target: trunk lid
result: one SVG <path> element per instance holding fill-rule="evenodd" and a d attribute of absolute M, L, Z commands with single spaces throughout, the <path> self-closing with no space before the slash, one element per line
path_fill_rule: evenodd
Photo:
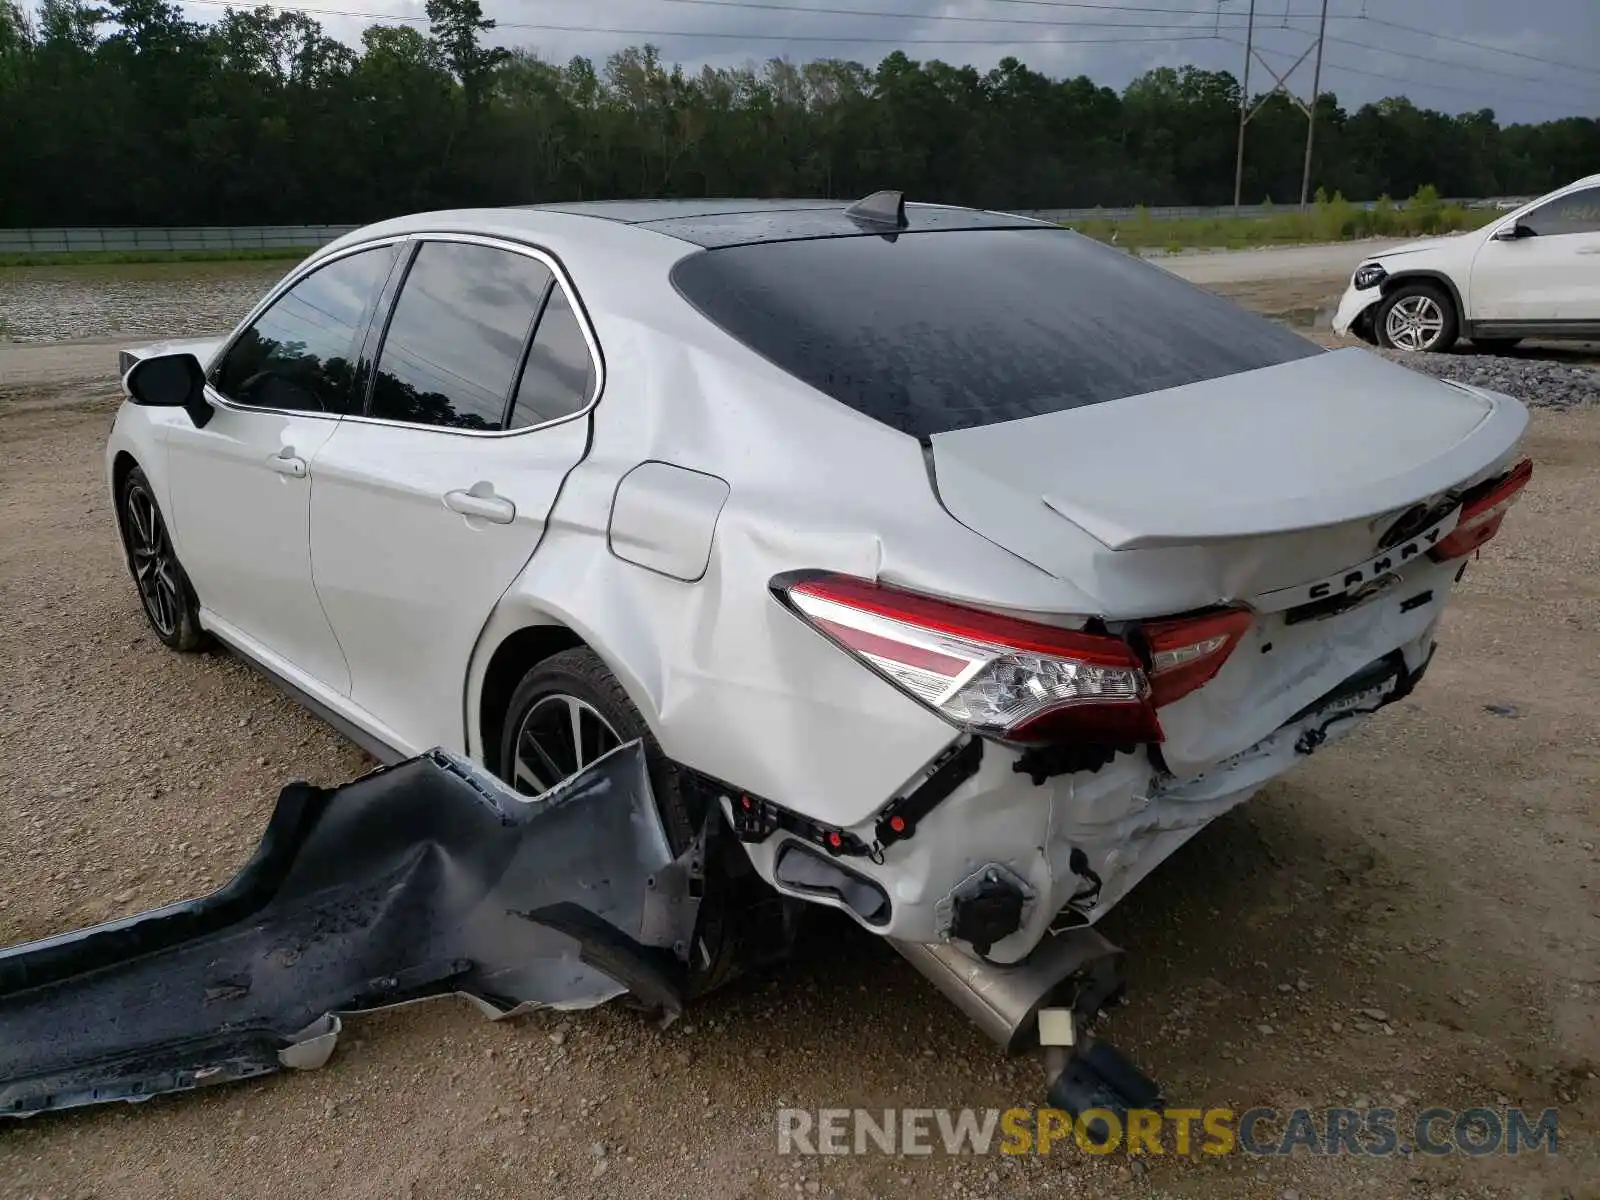
<path fill-rule="evenodd" d="M 1106 615 L 1148 615 L 1255 595 L 1320 577 L 1373 556 L 1389 524 L 1416 505 L 1436 504 L 1503 461 L 1526 428 L 1527 411 L 1511 398 L 1433 379 L 1359 349 L 1345 349 L 1115 401 L 932 435 L 933 468 L 941 500 L 955 519 L 1060 578 L 1069 578 L 1107 601 Z"/>
<path fill-rule="evenodd" d="M 934 435 L 931 454 L 940 498 L 955 519 L 1091 596 L 1109 623 L 1173 616 L 1219 604 L 1248 605 L 1255 621 L 1213 679 L 1160 711 L 1163 763 L 1180 780 L 1215 770 L 1385 660 L 1414 672 L 1424 663 L 1459 564 L 1431 561 L 1426 550 L 1455 526 L 1460 491 L 1505 469 L 1528 420 L 1524 406 L 1508 397 L 1434 380 L 1360 350 L 1341 350 L 1166 390 L 1009 422 Z"/>

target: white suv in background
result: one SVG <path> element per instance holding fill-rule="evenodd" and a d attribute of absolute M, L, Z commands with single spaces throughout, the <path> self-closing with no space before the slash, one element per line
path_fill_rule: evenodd
<path fill-rule="evenodd" d="M 1351 333 L 1380 346 L 1409 351 L 1446 351 L 1462 336 L 1486 350 L 1508 349 L 1523 338 L 1600 338 L 1600 176 L 1588 176 L 1517 209 L 1480 230 L 1459 236 L 1429 238 L 1398 246 L 1363 261 L 1355 271 L 1332 324 L 1339 334 Z"/>

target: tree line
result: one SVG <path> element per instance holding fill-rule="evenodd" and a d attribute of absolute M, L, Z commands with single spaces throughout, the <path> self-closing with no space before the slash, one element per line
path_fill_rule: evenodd
<path fill-rule="evenodd" d="M 233 8 L 211 25 L 192 22 L 165 0 L 47 0 L 29 17 L 11 0 L 0 0 L 0 226 L 362 222 L 417 209 L 599 198 L 777 195 L 855 197 L 889 186 L 930 201 L 1012 208 L 1230 203 L 1240 85 L 1231 73 L 1190 67 L 1153 69 L 1119 92 L 1084 77 L 1052 79 L 1009 57 L 989 72 L 893 52 L 875 66 L 835 59 L 689 72 L 665 62 L 652 45 L 621 50 L 599 66 L 582 56 L 556 65 L 529 51 L 489 47 L 479 0 L 427 0 L 428 27 L 371 25 L 356 49 L 330 37 L 302 12 Z M 1490 108 L 1450 116 L 1395 97 L 1347 111 L 1330 91 L 1320 96 L 1312 186 L 1359 199 L 1408 195 L 1430 183 L 1445 197 L 1541 193 L 1600 165 L 1600 121 L 1585 117 L 1501 126 Z M 1250 125 L 1243 198 L 1292 202 L 1299 193 L 1305 118 L 1282 96 L 1271 98 Z"/>

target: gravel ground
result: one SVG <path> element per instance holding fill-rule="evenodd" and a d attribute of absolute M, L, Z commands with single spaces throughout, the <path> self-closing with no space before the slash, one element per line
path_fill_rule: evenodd
<path fill-rule="evenodd" d="M 1477 386 L 1514 396 L 1530 407 L 1567 409 L 1600 403 L 1600 373 L 1594 367 L 1535 357 L 1465 353 L 1408 353 L 1397 351 L 1379 350 L 1385 357 L 1431 375 Z"/>
<path fill-rule="evenodd" d="M 0 268 L 0 338 L 22 344 L 117 336 L 152 339 L 223 333 L 239 322 L 268 287 L 286 274 L 292 264 L 286 261 L 234 263 L 185 263 L 114 266 Z"/>
<path fill-rule="evenodd" d="M 777 1107 L 1005 1107 L 1037 1100 L 1042 1077 L 1030 1059 L 1005 1060 L 902 961 L 846 922 L 823 922 L 797 961 L 709 999 L 665 1033 L 616 1008 L 488 1023 L 466 1006 L 443 1001 L 352 1020 L 331 1064 L 319 1072 L 0 1127 L 0 1197 L 449 1196 L 686 1197 L 1207 1197 L 1457 1200 L 1595 1200 L 1600 1190 L 1600 674 L 1600 410 L 1535 411 L 1527 445 L 1538 466 L 1530 491 L 1462 583 L 1434 666 L 1418 691 L 1203 832 L 1107 918 L 1104 932 L 1130 950 L 1130 999 L 1108 1031 L 1182 1103 L 1240 1109 L 1256 1104 L 1560 1107 L 1559 1156 L 1109 1160 L 1059 1151 L 1047 1157 L 780 1158 L 773 1133 Z M 364 769 L 363 755 L 228 656 L 170 654 L 148 634 L 114 542 L 99 458 L 116 401 L 110 345 L 0 347 L 0 607 L 0 837 L 0 946 L 129 914 L 215 887 L 244 861 L 286 779 L 337 782 Z"/>

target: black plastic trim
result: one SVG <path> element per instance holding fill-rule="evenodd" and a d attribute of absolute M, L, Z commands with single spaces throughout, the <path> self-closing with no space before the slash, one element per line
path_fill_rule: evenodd
<path fill-rule="evenodd" d="M 1600 338 L 1600 321 L 1584 320 L 1552 320 L 1548 321 L 1480 321 L 1471 323 L 1471 333 L 1485 337 L 1520 337 L 1561 339 Z"/>
<path fill-rule="evenodd" d="M 227 647 L 242 661 L 260 673 L 292 699 L 309 710 L 381 764 L 391 765 L 407 759 L 407 753 L 391 745 L 357 725 L 248 652 L 229 642 Z"/>
<path fill-rule="evenodd" d="M 913 836 L 919 823 L 960 786 L 978 773 L 983 757 L 983 740 L 969 735 L 965 741 L 957 740 L 942 752 L 931 772 L 909 793 L 892 799 L 880 814 L 875 829 L 875 836 L 880 846 L 884 847 Z"/>

